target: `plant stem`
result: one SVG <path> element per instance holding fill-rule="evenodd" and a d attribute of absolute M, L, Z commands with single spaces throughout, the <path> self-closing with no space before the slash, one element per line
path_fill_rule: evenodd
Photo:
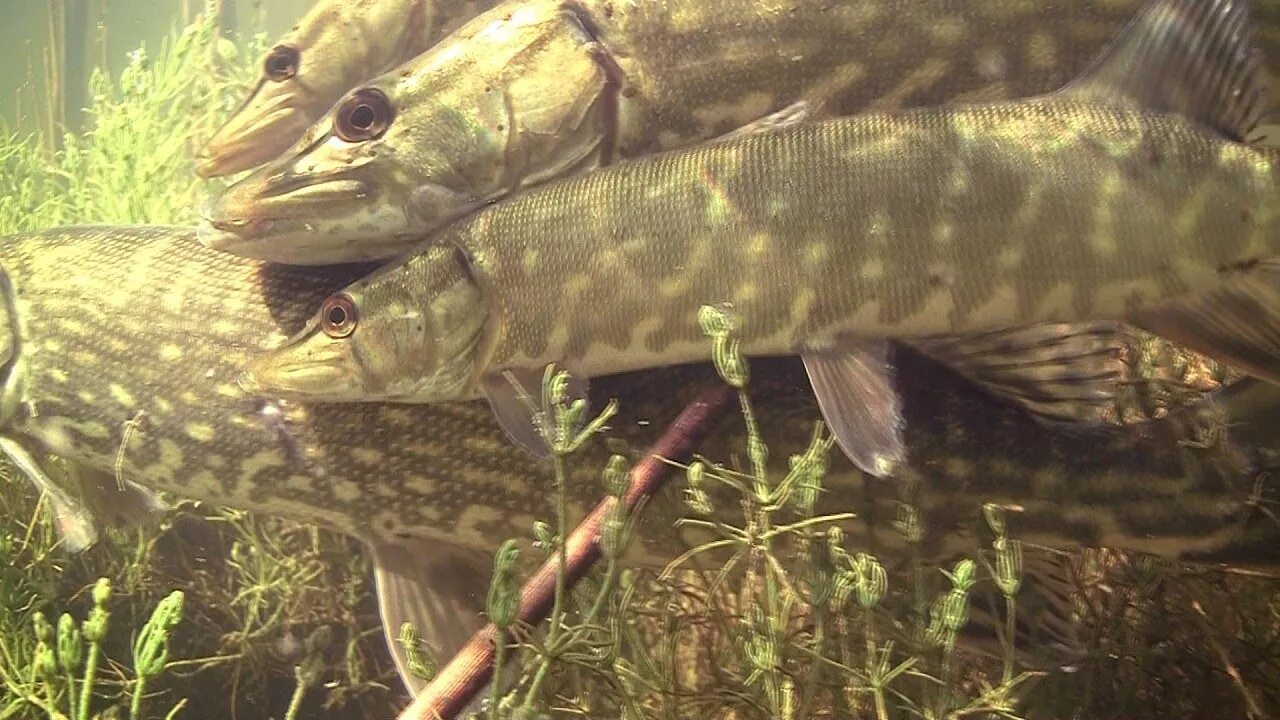
<path fill-rule="evenodd" d="M 1005 638 L 1006 646 L 1004 650 L 1003 682 L 1007 684 L 1012 680 L 1014 668 L 1014 658 L 1016 647 L 1016 595 L 1005 595 L 1007 608 Z"/>
<path fill-rule="evenodd" d="M 546 645 L 548 657 L 541 663 L 525 697 L 525 705 L 530 706 L 546 677 L 549 667 L 549 659 L 558 653 L 559 632 L 563 619 L 563 599 L 566 592 L 567 562 L 567 503 L 566 476 L 563 457 L 557 452 L 553 457 L 557 501 L 557 570 L 555 590 Z"/>
<path fill-rule="evenodd" d="M 130 709 L 130 716 L 131 720 L 140 720 L 141 702 L 145 690 L 147 678 L 145 675 L 138 675 L 136 682 L 136 686 L 131 698 Z"/>
<path fill-rule="evenodd" d="M 84 676 L 82 683 L 77 720 L 89 720 L 89 712 L 92 699 L 92 692 L 97 670 L 101 655 L 101 644 L 97 641 L 91 641 L 88 648 Z"/>

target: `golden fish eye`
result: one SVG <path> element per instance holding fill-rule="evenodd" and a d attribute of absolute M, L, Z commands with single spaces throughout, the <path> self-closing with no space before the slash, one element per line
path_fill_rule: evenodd
<path fill-rule="evenodd" d="M 264 72 L 269 79 L 277 82 L 286 80 L 296 75 L 299 63 L 299 51 L 294 46 L 282 45 L 274 48 L 269 52 L 264 62 Z"/>
<path fill-rule="evenodd" d="M 373 88 L 362 88 L 355 91 L 339 104 L 335 112 L 333 125 L 335 134 L 346 142 L 361 142 L 375 139 L 381 136 L 389 126 L 393 118 L 393 113 L 390 101 L 381 91 Z"/>
<path fill-rule="evenodd" d="M 328 298 L 320 310 L 321 328 L 330 338 L 339 339 L 350 336 L 356 328 L 358 319 L 356 305 L 348 295 L 341 294 Z"/>

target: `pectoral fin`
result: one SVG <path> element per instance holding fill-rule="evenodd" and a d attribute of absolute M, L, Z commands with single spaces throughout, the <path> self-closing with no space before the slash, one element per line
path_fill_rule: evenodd
<path fill-rule="evenodd" d="M 545 370 L 528 368 L 506 371 L 485 376 L 482 380 L 482 389 L 499 424 L 512 441 L 540 458 L 550 457 L 550 450 L 540 428 L 536 424 L 535 415 L 544 408 L 538 407 L 542 400 L 542 386 Z M 586 379 L 570 374 L 567 392 L 569 400 L 588 397 L 589 384 Z"/>
<path fill-rule="evenodd" d="M 1115 393 L 1122 377 L 1125 333 L 1121 325 L 1113 321 L 1069 324 L 1042 324 L 974 335 L 936 337 L 913 340 L 908 344 L 960 373 L 997 397 L 1028 410 L 1036 417 L 1059 421 L 1094 423 L 1103 422 L 1114 407 Z"/>
<path fill-rule="evenodd" d="M 748 135 L 791 127 L 814 119 L 815 114 L 813 104 L 806 100 L 799 100 L 772 113 L 768 114 L 728 132 L 711 140 L 712 143 L 732 140 Z"/>
<path fill-rule="evenodd" d="M 483 611 L 492 559 L 482 552 L 422 541 L 408 541 L 398 544 L 381 544 L 373 547 L 377 597 L 385 637 L 401 678 L 413 695 L 426 686 L 426 680 L 412 669 L 408 654 L 399 641 L 402 624 L 411 622 L 419 635 L 443 663 L 461 649 L 484 624 Z"/>
<path fill-rule="evenodd" d="M 1245 269 L 1233 270 L 1220 287 L 1138 313 L 1131 319 L 1133 324 L 1213 358 L 1233 365 L 1249 374 L 1272 383 L 1280 383 L 1280 259 L 1267 259 Z"/>
<path fill-rule="evenodd" d="M 905 460 L 906 452 L 901 433 L 902 421 L 901 402 L 892 382 L 892 367 L 888 357 L 888 344 L 882 341 L 828 351 L 803 353 L 802 357 L 821 412 L 837 441 L 848 457 L 862 470 L 876 477 L 889 476 Z"/>

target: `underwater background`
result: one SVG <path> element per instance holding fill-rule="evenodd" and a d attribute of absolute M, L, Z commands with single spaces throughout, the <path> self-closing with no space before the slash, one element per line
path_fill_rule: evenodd
<path fill-rule="evenodd" d="M 787 529 L 764 555 L 811 606 L 796 610 L 743 563 L 731 573 L 712 563 L 689 573 L 629 569 L 614 557 L 571 596 L 574 642 L 550 658 L 529 638 L 539 680 L 494 715 L 654 718 L 802 717 L 1263 718 L 1280 714 L 1280 583 L 1271 578 L 1200 568 L 1126 551 L 1069 548 L 1075 617 L 1087 652 L 1063 670 L 1017 656 L 1002 636 L 961 638 L 976 573 L 1003 610 L 1002 590 L 1021 583 L 1024 547 L 1005 535 L 999 506 L 969 520 L 994 534 L 967 558 L 941 565 L 924 561 L 915 549 L 921 533 L 910 511 L 878 519 L 880 533 L 905 537 L 879 554 L 842 555 L 807 528 L 821 525 L 811 504 L 768 509 L 765 520 Z M 0 483 L 0 718 L 392 718 L 407 700 L 382 641 L 368 560 L 355 539 L 270 516 L 179 500 L 159 524 L 109 526 L 97 545 L 74 555 L 60 547 L 44 501 L 20 473 L 6 465 Z M 114 0 L 40 3 L 5 0 L 0 69 L 0 235 L 74 223 L 194 224 L 199 200 L 226 181 L 196 179 L 191 157 L 241 101 L 255 79 L 263 52 L 310 4 L 304 0 L 220 3 Z M 663 511 L 689 519 L 707 516 L 710 504 L 745 507 L 752 488 L 744 482 L 741 497 L 703 497 L 695 486 L 678 491 Z M 602 477 L 601 495 L 612 491 L 605 456 L 582 457 L 580 472 Z M 535 554 L 548 547 L 549 524 L 523 529 L 522 543 Z M 771 441 L 767 432 L 733 450 L 739 460 Z M 814 633 L 838 662 L 816 661 L 808 644 Z M 1273 499 L 1260 493 L 1258 511 L 1280 530 Z M 757 508 L 740 519 L 743 525 L 762 521 Z M 1025 555 L 1065 553 L 1026 547 Z M 788 443 L 777 455 L 805 451 Z M 774 617 L 809 617 L 778 625 Z M 427 674 L 442 659 L 426 657 Z"/>

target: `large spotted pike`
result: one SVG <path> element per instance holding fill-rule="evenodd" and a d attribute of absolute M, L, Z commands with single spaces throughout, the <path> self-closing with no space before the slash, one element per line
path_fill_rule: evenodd
<path fill-rule="evenodd" d="M 323 297 L 354 272 L 266 266 L 210 251 L 196 242 L 194 229 L 155 227 L 71 227 L 0 238 L 3 335 L 2 447 L 44 488 L 63 489 L 44 453 L 54 453 L 91 476 L 103 476 L 99 507 L 136 507 L 135 495 L 155 490 L 325 526 L 363 539 L 373 552 L 385 625 L 395 634 L 407 617 L 444 653 L 458 646 L 476 623 L 487 581 L 488 554 L 506 537 L 527 535 L 534 518 L 553 518 L 549 473 L 508 442 L 482 402 L 435 405 L 270 403 L 246 394 L 235 383 L 242 364 L 300 328 Z M 1011 532 L 1029 542 L 1058 547 L 1102 545 L 1280 574 L 1280 530 L 1263 512 L 1275 494 L 1261 478 L 1280 450 L 1280 395 L 1269 386 L 1232 388 L 1203 420 L 1178 414 L 1128 433 L 1098 437 L 1045 433 L 912 354 L 901 368 L 909 392 L 907 434 L 926 560 L 975 551 L 969 525 L 980 522 L 983 501 L 1008 504 Z M 598 473 L 610 452 L 644 448 L 713 375 L 700 367 L 613 377 L 596 389 L 621 401 L 607 441 L 591 444 L 569 464 L 568 497 L 572 522 L 602 496 Z M 752 390 L 764 435 L 783 474 L 786 456 L 807 446 L 817 412 L 796 364 L 779 360 L 755 366 Z M 846 528 L 853 539 L 872 532 L 866 519 L 893 517 L 903 484 L 866 486 L 854 467 L 834 457 L 817 512 L 857 512 Z M 677 552 L 660 502 L 647 512 L 630 560 L 662 564 Z M 711 458 L 725 458 L 745 447 L 740 423 L 730 421 L 704 450 Z M 1137 375 L 1165 374 L 1175 362 L 1135 362 Z M 731 522 L 739 503 L 724 497 L 715 504 Z"/>
<path fill-rule="evenodd" d="M 349 89 L 424 52 L 475 15 L 493 5 L 492 0 L 321 0 L 263 56 L 260 77 L 244 102 L 197 154 L 195 168 L 199 176 L 214 177 L 242 171 L 274 158 L 287 149 Z"/>
<path fill-rule="evenodd" d="M 1025 97 L 1053 90 L 1079 74 L 1140 8 L 1140 0 L 969 0 L 961 3 L 914 0 L 510 0 L 484 13 L 418 58 L 352 90 L 283 155 L 209 201 L 201 237 L 209 246 L 250 257 L 297 264 L 322 264 L 393 256 L 424 235 L 480 205 L 540 183 L 629 158 L 706 141 L 750 124 L 760 127 L 857 112 Z M 1280 67 L 1280 42 L 1267 24 L 1268 62 Z M 1259 10 L 1280 28 L 1280 5 L 1268 3 Z"/>
<path fill-rule="evenodd" d="M 696 320 L 703 305 L 724 306 L 740 322 L 735 335 L 747 355 L 802 355 L 824 414 L 847 454 L 869 473 L 888 475 L 901 460 L 900 415 L 885 338 L 906 339 L 1043 415 L 1074 420 L 1091 399 L 1104 401 L 1115 380 L 1108 337 L 1086 328 L 1045 325 L 1113 319 L 1131 320 L 1274 380 L 1280 255 L 1280 153 L 1237 142 L 1254 131 L 1265 99 L 1244 0 L 1162 0 L 1152 3 L 1091 71 L 1061 92 L 1028 100 L 870 114 L 784 128 L 625 163 L 536 188 L 465 217 L 432 238 L 427 249 L 380 270 L 326 301 L 304 332 L 249 367 L 243 382 L 258 393 L 310 399 L 436 402 L 485 397 L 515 440 L 536 450 L 541 442 L 511 375 L 528 386 L 553 361 L 581 378 L 709 359 L 712 350 Z"/>

